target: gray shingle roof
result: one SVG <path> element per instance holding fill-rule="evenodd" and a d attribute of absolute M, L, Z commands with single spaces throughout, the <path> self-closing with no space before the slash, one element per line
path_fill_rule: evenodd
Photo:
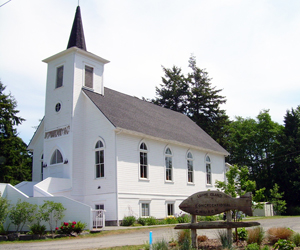
<path fill-rule="evenodd" d="M 146 135 L 186 144 L 217 152 L 226 155 L 229 153 L 215 141 L 208 134 L 189 118 L 185 115 L 156 105 L 122 93 L 106 88 L 104 90 L 104 95 L 101 95 L 92 91 L 85 89 L 82 90 L 116 128 L 120 128 L 136 132 L 142 133 Z"/>

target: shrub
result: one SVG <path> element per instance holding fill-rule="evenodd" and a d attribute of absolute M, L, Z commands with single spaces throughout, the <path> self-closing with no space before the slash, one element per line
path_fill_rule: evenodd
<path fill-rule="evenodd" d="M 13 206 L 10 212 L 9 217 L 12 223 L 14 224 L 16 228 L 16 232 L 17 232 L 21 231 L 26 222 L 32 222 L 34 219 L 34 214 L 36 210 L 37 206 L 24 201 L 22 202 L 20 198 L 17 203 Z"/>
<path fill-rule="evenodd" d="M 274 249 L 283 250 L 293 250 L 295 246 L 296 245 L 292 242 L 288 240 L 284 239 L 279 239 L 277 242 L 276 244 L 275 242 Z"/>
<path fill-rule="evenodd" d="M 131 226 L 135 223 L 136 219 L 134 216 L 125 216 L 122 221 L 122 226 Z"/>
<path fill-rule="evenodd" d="M 277 228 L 272 228 L 268 229 L 267 234 L 268 232 L 268 239 L 271 244 L 272 244 L 276 243 L 279 239 L 283 239 L 287 240 L 288 239 L 292 236 L 293 232 L 293 231 L 287 228 L 283 227 L 275 227 Z"/>
<path fill-rule="evenodd" d="M 3 231 L 5 232 L 4 227 L 3 225 L 9 212 L 10 203 L 9 202 L 6 198 L 2 197 L 1 192 L 0 193 L 0 235 L 2 230 Z"/>
<path fill-rule="evenodd" d="M 186 214 L 184 214 L 182 215 L 177 217 L 178 224 L 179 223 L 189 223 L 190 221 L 190 216 Z"/>
<path fill-rule="evenodd" d="M 270 247 L 268 245 L 264 245 L 261 249 L 262 250 L 270 250 Z"/>
<path fill-rule="evenodd" d="M 252 244 L 248 244 L 245 249 L 246 250 L 260 250 L 260 246 L 256 243 L 250 243 Z"/>
<path fill-rule="evenodd" d="M 169 216 L 165 218 L 166 224 L 174 224 L 178 223 L 177 219 L 173 216 Z"/>
<path fill-rule="evenodd" d="M 264 233 L 265 233 L 262 227 L 256 227 L 252 229 L 250 229 L 246 232 L 248 233 L 247 240 L 247 244 L 256 243 L 259 245 L 261 245 L 262 241 L 264 237 Z"/>
<path fill-rule="evenodd" d="M 300 246 L 300 233 L 294 233 L 291 238 L 291 239 L 293 242 L 297 247 Z"/>
<path fill-rule="evenodd" d="M 46 233 L 46 226 L 44 225 L 40 225 L 40 223 L 36 223 L 32 224 L 31 226 L 29 226 L 30 230 L 29 234 L 30 232 L 30 234 L 43 235 Z"/>
<path fill-rule="evenodd" d="M 146 225 L 156 225 L 157 223 L 157 219 L 156 221 L 155 217 L 151 216 L 147 218 L 146 219 Z"/>
<path fill-rule="evenodd" d="M 70 222 L 71 221 L 67 222 L 63 222 L 59 228 L 57 227 L 56 226 L 56 231 L 60 234 L 71 234 L 75 232 L 75 233 L 80 234 L 86 226 L 86 224 L 81 222 L 82 221 L 75 222 L 77 221 Z"/>
<path fill-rule="evenodd" d="M 39 207 L 38 216 L 41 220 L 43 220 L 49 224 L 50 230 L 52 233 L 53 234 L 54 221 L 56 226 L 57 226 L 57 222 L 61 220 L 64 216 L 64 212 L 66 209 L 63 205 L 62 203 L 51 201 L 47 200 L 46 202 L 45 200 L 43 205 Z"/>
<path fill-rule="evenodd" d="M 142 225 L 143 226 L 147 225 L 146 224 L 146 218 L 140 217 L 137 219 L 137 223 Z"/>
<path fill-rule="evenodd" d="M 197 221 L 215 221 L 219 219 L 219 216 L 197 216 Z"/>
<path fill-rule="evenodd" d="M 244 228 L 239 228 L 237 229 L 238 239 L 241 240 L 246 240 L 247 238 L 247 234 L 248 236 L 247 230 Z M 235 231 L 233 233 L 233 237 L 236 238 Z"/>
<path fill-rule="evenodd" d="M 82 223 L 81 221 L 78 221 L 75 225 L 73 229 L 75 233 L 79 234 L 83 231 L 86 226 L 86 223 Z"/>

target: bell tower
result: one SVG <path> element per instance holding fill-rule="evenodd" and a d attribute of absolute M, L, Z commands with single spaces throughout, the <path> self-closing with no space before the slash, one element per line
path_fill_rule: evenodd
<path fill-rule="evenodd" d="M 78 5 L 76 12 L 67 47 L 67 49 L 42 61 L 48 64 L 47 74 L 45 110 L 44 125 L 44 156 L 43 160 L 49 167 L 44 169 L 43 179 L 50 177 L 67 178 L 72 179 L 72 169 L 74 149 L 74 138 L 75 128 L 81 127 L 77 124 L 82 121 L 82 114 L 85 110 L 81 107 L 80 98 L 83 94 L 81 89 L 85 88 L 100 94 L 104 95 L 103 76 L 104 66 L 108 61 L 87 51 L 85 41 L 80 9 Z"/>

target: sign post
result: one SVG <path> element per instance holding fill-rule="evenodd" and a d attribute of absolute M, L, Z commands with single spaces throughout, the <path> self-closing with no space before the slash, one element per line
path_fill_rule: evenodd
<path fill-rule="evenodd" d="M 232 222 L 231 210 L 239 210 L 252 217 L 252 194 L 248 193 L 244 195 L 239 198 L 234 198 L 222 192 L 218 191 L 202 191 L 194 194 L 190 196 L 179 205 L 180 209 L 191 214 L 191 223 L 181 224 L 176 225 L 175 229 L 191 229 L 192 242 L 192 246 L 197 249 L 197 229 L 202 229 L 227 228 L 227 237 L 230 244 L 232 244 L 232 228 L 244 227 L 248 227 L 260 225 L 260 223 L 256 222 Z M 227 222 L 197 222 L 197 215 L 205 216 L 209 216 L 219 214 L 223 212 L 227 212 L 226 213 Z"/>

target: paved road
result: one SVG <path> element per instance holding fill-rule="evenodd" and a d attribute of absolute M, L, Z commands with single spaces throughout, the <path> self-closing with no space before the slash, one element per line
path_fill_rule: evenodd
<path fill-rule="evenodd" d="M 62 250 L 67 249 L 82 250 L 86 250 L 99 249 L 108 247 L 128 245 L 137 245 L 146 243 L 149 239 L 149 231 L 153 231 L 153 241 L 163 238 L 170 240 L 173 238 L 176 239 L 177 231 L 172 228 L 174 227 L 161 227 L 157 228 L 144 228 L 138 231 L 130 232 L 123 234 L 102 236 L 100 237 L 82 238 L 78 238 L 67 240 L 48 241 L 41 242 L 19 243 L 0 244 L 0 249 L 7 250 Z M 288 227 L 297 232 L 300 232 L 300 217 L 292 217 L 294 218 L 273 219 L 257 220 L 265 230 L 272 227 Z M 209 239 L 217 238 L 217 230 L 198 230 L 198 235 L 207 235 Z M 114 230 L 117 228 L 111 228 L 107 227 L 106 229 Z"/>

